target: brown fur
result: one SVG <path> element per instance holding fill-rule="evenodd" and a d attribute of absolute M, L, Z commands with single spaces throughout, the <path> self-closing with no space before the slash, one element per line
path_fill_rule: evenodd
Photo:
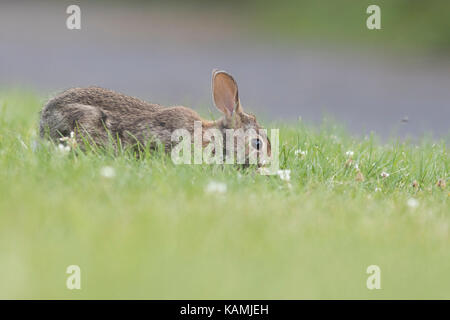
<path fill-rule="evenodd" d="M 241 128 L 245 130 L 252 128 L 256 130 L 260 128 L 254 116 L 245 113 L 240 104 L 237 92 L 237 84 L 227 72 L 214 70 L 213 75 L 213 95 L 216 106 L 225 116 L 217 121 L 211 121 L 203 119 L 193 110 L 182 106 L 165 107 L 98 87 L 80 88 L 73 88 L 65 91 L 48 101 L 41 112 L 40 129 L 41 138 L 46 136 L 55 141 L 64 136 L 69 136 L 72 131 L 79 143 L 82 136 L 98 145 L 106 146 L 112 137 L 116 142 L 118 138 L 123 147 L 128 147 L 138 144 L 145 145 L 151 142 L 158 141 L 165 145 L 168 151 L 172 147 L 171 137 L 173 130 L 182 128 L 187 129 L 192 135 L 194 128 L 194 121 L 201 121 L 204 129 L 217 128 L 223 131 L 230 128 Z M 270 143 L 266 137 L 262 137 L 268 148 L 270 155 Z"/>

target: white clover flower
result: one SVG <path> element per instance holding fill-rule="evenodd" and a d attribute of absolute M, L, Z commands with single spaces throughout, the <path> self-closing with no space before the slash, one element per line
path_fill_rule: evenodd
<path fill-rule="evenodd" d="M 62 144 L 58 144 L 57 150 L 63 154 L 67 154 L 71 150 L 70 146 L 65 146 Z"/>
<path fill-rule="evenodd" d="M 257 172 L 261 175 L 271 175 L 272 173 L 272 172 L 269 168 L 265 167 L 261 167 L 257 169 Z"/>
<path fill-rule="evenodd" d="M 385 178 L 389 177 L 390 174 L 384 171 L 379 175 L 383 178 Z"/>
<path fill-rule="evenodd" d="M 77 143 L 74 132 L 72 130 L 70 133 L 70 137 L 62 137 L 59 139 L 61 142 L 65 142 L 67 146 L 70 146 L 72 148 L 76 148 L 77 144 Z"/>
<path fill-rule="evenodd" d="M 414 208 L 418 207 L 419 203 L 418 200 L 415 199 L 415 198 L 411 198 L 407 200 L 407 204 L 410 208 Z"/>
<path fill-rule="evenodd" d="M 208 193 L 225 193 L 227 190 L 227 186 L 225 183 L 214 181 L 210 181 L 206 187 L 205 188 L 205 192 Z"/>
<path fill-rule="evenodd" d="M 353 151 L 347 151 L 346 154 L 347 157 L 353 157 L 354 153 Z"/>
<path fill-rule="evenodd" d="M 285 181 L 290 181 L 290 175 L 291 171 L 289 170 L 278 170 L 277 173 L 280 178 L 281 179 Z"/>
<path fill-rule="evenodd" d="M 294 153 L 297 157 L 298 156 L 305 157 L 307 154 L 307 150 L 303 150 L 299 149 L 297 150 L 295 150 Z"/>
<path fill-rule="evenodd" d="M 103 177 L 108 178 L 114 178 L 116 174 L 114 168 L 109 166 L 106 166 L 101 168 L 100 173 Z"/>

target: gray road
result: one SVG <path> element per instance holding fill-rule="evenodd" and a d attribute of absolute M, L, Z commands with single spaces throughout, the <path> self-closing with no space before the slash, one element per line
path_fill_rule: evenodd
<path fill-rule="evenodd" d="M 315 45 L 289 45 L 269 36 L 253 37 L 242 24 L 225 15 L 207 13 L 170 12 L 166 10 L 130 8 L 121 10 L 116 8 L 96 7 L 81 1 L 82 15 L 82 31 L 69 31 L 65 27 L 67 1 L 52 4 L 11 2 L 0 3 L 0 87 L 26 86 L 50 94 L 69 87 L 98 85 L 141 97 L 150 101 L 163 104 L 182 104 L 194 107 L 210 105 L 210 73 L 212 68 L 219 67 L 230 71 L 239 82 L 242 104 L 266 118 L 294 120 L 301 116 L 305 122 L 318 123 L 326 113 L 347 125 L 352 133 L 363 134 L 373 131 L 382 136 L 419 136 L 425 132 L 431 132 L 436 137 L 448 136 L 450 115 L 450 60 L 422 55 L 391 55 L 380 48 L 370 51 L 343 46 L 338 49 L 318 40 Z M 409 123 L 401 124 L 400 119 L 408 117 Z"/>

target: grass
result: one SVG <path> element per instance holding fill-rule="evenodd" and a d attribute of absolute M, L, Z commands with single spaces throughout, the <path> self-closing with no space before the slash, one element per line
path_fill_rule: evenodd
<path fill-rule="evenodd" d="M 446 141 L 398 142 L 381 143 L 373 136 L 363 139 L 354 138 L 330 123 L 318 128 L 310 128 L 301 123 L 295 126 L 269 125 L 280 128 L 281 168 L 292 170 L 289 183 L 276 176 L 260 176 L 253 170 L 241 170 L 228 166 L 175 166 L 165 154 L 157 153 L 138 160 L 127 154 L 113 156 L 109 153 L 61 154 L 53 145 L 37 143 L 37 115 L 43 101 L 34 94 L 8 91 L 0 96 L 0 298 L 149 298 L 153 299 L 206 298 L 302 299 L 307 298 L 450 298 L 450 275 L 449 234 L 450 212 L 448 188 L 436 186 L 438 179 L 448 179 L 449 158 Z M 74 264 L 81 267 L 81 290 L 67 290 L 65 268 Z M 373 263 L 381 268 L 381 290 L 368 290 L 366 268 Z M 209 193 L 205 188 L 212 181 L 227 184 L 226 193 Z M 105 165 L 114 168 L 115 176 L 108 178 L 100 175 Z M 357 162 L 365 181 L 355 181 Z M 348 149 L 353 151 L 353 164 L 346 167 Z M 308 151 L 305 156 L 294 155 L 297 149 Z M 410 198 L 417 201 L 418 207 L 407 205 Z M 391 174 L 384 179 L 379 175 L 384 171 Z M 414 179 L 420 185 L 416 188 L 411 185 Z"/>
<path fill-rule="evenodd" d="M 249 14 L 251 21 L 257 25 L 267 33 L 279 36 L 285 36 L 302 43 L 306 38 L 315 41 L 334 41 L 341 45 L 348 43 L 355 42 L 379 48 L 389 48 L 399 49 L 409 52 L 413 50 L 425 50 L 448 55 L 450 47 L 450 21 L 448 17 L 450 6 L 449 1 L 431 0 L 426 2 L 420 1 L 398 0 L 362 0 L 358 1 L 348 0 L 335 1 L 331 0 L 314 1 L 306 0 L 292 0 L 265 2 L 248 0 L 251 7 Z M 369 5 L 379 5 L 381 12 L 381 30 L 368 30 L 366 26 L 366 19 L 370 16 L 365 12 Z"/>

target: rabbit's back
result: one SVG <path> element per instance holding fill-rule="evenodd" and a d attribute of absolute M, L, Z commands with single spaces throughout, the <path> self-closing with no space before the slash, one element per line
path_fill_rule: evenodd
<path fill-rule="evenodd" d="M 74 130 L 77 125 L 81 125 L 90 134 L 96 136 L 104 136 L 105 127 L 112 134 L 122 135 L 124 131 L 130 130 L 138 119 L 151 119 L 153 115 L 162 109 L 160 105 L 148 103 L 137 98 L 118 93 L 107 89 L 96 87 L 90 87 L 86 88 L 73 88 L 65 91 L 48 101 L 41 112 L 40 131 L 40 135 L 44 136 L 47 131 L 51 139 L 56 139 L 60 137 L 69 135 Z"/>
<path fill-rule="evenodd" d="M 52 111 L 52 109 L 76 103 L 79 104 L 94 106 L 98 107 L 110 113 L 124 114 L 142 111 L 147 112 L 156 111 L 162 108 L 156 104 L 152 104 L 134 97 L 129 96 L 106 89 L 98 87 L 89 87 L 87 88 L 74 88 L 66 90 L 57 96 L 49 100 L 44 109 L 44 111 Z"/>

